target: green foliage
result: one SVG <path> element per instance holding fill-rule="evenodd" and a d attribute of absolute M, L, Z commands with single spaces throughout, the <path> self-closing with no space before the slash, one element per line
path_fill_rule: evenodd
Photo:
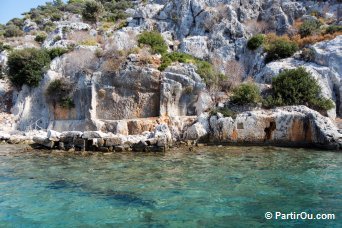
<path fill-rule="evenodd" d="M 47 89 L 46 93 L 48 100 L 54 104 L 59 104 L 61 107 L 65 108 L 69 108 L 69 109 L 74 107 L 74 104 L 70 95 L 72 92 L 72 84 L 68 81 L 65 79 L 56 79 L 50 83 Z"/>
<path fill-rule="evenodd" d="M 82 12 L 84 7 L 85 1 L 83 0 L 79 0 L 81 1 L 69 1 L 68 4 L 63 7 L 65 11 L 70 12 L 76 14 L 82 14 Z"/>
<path fill-rule="evenodd" d="M 105 21 L 114 22 L 119 21 L 117 20 L 122 20 L 126 19 L 128 15 L 127 14 L 125 11 L 132 6 L 131 1 L 123 0 L 109 1 L 101 0 L 99 1 L 103 4 L 106 11 L 105 15 L 103 17 Z"/>
<path fill-rule="evenodd" d="M 206 84 L 210 86 L 217 85 L 223 80 L 225 76 L 222 74 L 216 72 L 213 67 L 211 63 L 205 61 L 197 60 L 195 63 L 197 70 L 196 72 L 201 76 Z"/>
<path fill-rule="evenodd" d="M 158 69 L 161 71 L 165 70 L 168 66 L 172 64 L 172 62 L 190 63 L 194 63 L 199 60 L 196 59 L 192 56 L 191 55 L 179 52 L 174 52 L 170 53 L 167 53 L 162 56 L 161 61 L 161 65 Z"/>
<path fill-rule="evenodd" d="M 266 64 L 267 63 L 276 60 L 289 57 L 293 55 L 298 49 L 298 47 L 296 43 L 285 39 L 279 38 L 270 42 L 265 48 L 267 55 L 265 59 Z"/>
<path fill-rule="evenodd" d="M 258 35 L 255 35 L 249 39 L 247 45 L 248 49 L 252 50 L 256 50 L 258 48 L 262 45 L 263 45 L 263 44 L 265 40 L 265 35 L 261 34 L 256 34 Z"/>
<path fill-rule="evenodd" d="M 311 108 L 318 110 L 326 110 L 330 109 L 334 106 L 331 100 L 319 97 L 321 89 L 316 80 L 312 77 L 310 73 L 306 71 L 304 67 L 300 67 L 295 69 L 285 70 L 272 80 L 272 88 L 273 94 L 272 98 L 268 98 L 269 102 L 265 102 L 266 106 L 272 106 L 295 105 L 306 105 Z"/>
<path fill-rule="evenodd" d="M 61 36 L 57 35 L 58 36 L 54 37 L 53 42 L 54 40 L 54 43 L 61 40 L 62 39 Z"/>
<path fill-rule="evenodd" d="M 321 25 L 322 25 L 320 21 L 318 20 L 306 20 L 301 25 L 299 29 L 299 33 L 302 38 L 312 35 L 316 32 L 317 32 Z"/>
<path fill-rule="evenodd" d="M 165 54 L 167 51 L 167 46 L 163 38 L 160 33 L 153 31 L 150 32 L 146 31 L 139 35 L 138 40 L 139 45 L 143 44 L 148 45 L 150 46 L 152 53 L 157 54 L 155 53 L 161 54 Z"/>
<path fill-rule="evenodd" d="M 319 111 L 323 110 L 324 111 L 329 110 L 335 107 L 334 102 L 330 99 L 322 97 L 320 97 L 313 100 L 311 100 L 309 104 L 312 109 Z"/>
<path fill-rule="evenodd" d="M 8 58 L 8 72 L 9 78 L 14 85 L 19 86 L 26 84 L 31 87 L 38 86 L 41 79 L 43 75 L 45 67 L 51 62 L 50 58 L 46 51 L 33 48 L 28 48 L 20 50 L 15 50 L 11 52 Z"/>
<path fill-rule="evenodd" d="M 128 26 L 128 22 L 125 20 L 122 21 L 117 25 L 115 29 L 118 30 L 119 30 L 127 26 Z"/>
<path fill-rule="evenodd" d="M 85 40 L 84 40 L 79 43 L 80 45 L 89 46 L 97 46 L 98 43 L 97 43 L 96 39 L 87 39 Z"/>
<path fill-rule="evenodd" d="M 47 50 L 47 52 L 49 55 L 51 60 L 64 54 L 69 52 L 70 50 L 65 48 L 57 47 L 55 48 L 54 48 Z"/>
<path fill-rule="evenodd" d="M 342 25 L 331 25 L 327 27 L 325 33 L 332 34 L 336 32 L 342 32 Z"/>
<path fill-rule="evenodd" d="M 12 25 L 14 25 L 20 28 L 22 28 L 24 24 L 24 20 L 19 18 L 14 18 L 12 19 L 6 24 L 7 26 Z"/>
<path fill-rule="evenodd" d="M 159 66 L 158 70 L 162 71 L 164 70 L 174 62 L 187 63 L 192 63 L 196 66 L 197 70 L 196 71 L 203 79 L 205 83 L 209 86 L 217 85 L 222 80 L 226 79 L 224 75 L 219 73 L 215 71 L 211 63 L 195 58 L 195 57 L 185 53 L 177 52 L 173 52 L 171 53 L 167 53 L 162 55 L 160 68 Z"/>
<path fill-rule="evenodd" d="M 14 37 L 23 36 L 24 34 L 24 32 L 17 26 L 13 24 L 9 24 L 11 25 L 6 26 L 4 34 L 5 37 Z"/>
<path fill-rule="evenodd" d="M 218 115 L 216 114 L 220 113 L 225 117 L 233 117 L 231 118 L 235 119 L 237 115 L 237 113 L 226 107 L 222 107 L 224 108 L 216 108 L 212 110 L 211 109 L 210 115 L 213 116 Z"/>
<path fill-rule="evenodd" d="M 46 39 L 47 38 L 47 34 L 43 32 L 42 33 L 38 33 L 35 38 L 35 41 L 39 43 L 43 43 Z"/>
<path fill-rule="evenodd" d="M 57 7 L 59 7 L 65 4 L 63 2 L 62 0 L 53 0 L 53 5 Z"/>
<path fill-rule="evenodd" d="M 56 26 L 53 22 L 49 21 L 43 25 L 43 29 L 44 31 L 49 33 L 50 32 L 51 32 L 56 29 Z"/>
<path fill-rule="evenodd" d="M 85 21 L 93 22 L 93 23 L 97 22 L 99 18 L 102 14 L 104 10 L 102 4 L 99 2 L 93 0 L 89 0 L 85 2 L 85 6 L 82 12 L 82 16 Z"/>
<path fill-rule="evenodd" d="M 5 50 L 9 50 L 7 51 L 12 50 L 12 47 L 8 45 L 3 43 L 4 42 L 0 42 L 0 52 L 4 51 Z"/>
<path fill-rule="evenodd" d="M 233 90 L 233 94 L 230 99 L 231 102 L 235 104 L 241 105 L 252 104 L 256 104 L 260 102 L 261 100 L 260 91 L 258 87 L 253 83 L 243 83 Z"/>
<path fill-rule="evenodd" d="M 55 13 L 53 14 L 52 14 L 50 18 L 52 22 L 53 21 L 60 21 L 62 18 L 62 14 L 60 13 Z"/>
<path fill-rule="evenodd" d="M 65 108 L 70 109 L 75 107 L 75 105 L 71 97 L 67 97 L 63 99 L 62 99 L 60 104 L 61 106 L 61 107 Z"/>

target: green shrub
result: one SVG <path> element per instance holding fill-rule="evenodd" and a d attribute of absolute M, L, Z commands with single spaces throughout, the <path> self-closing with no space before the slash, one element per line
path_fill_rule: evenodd
<path fill-rule="evenodd" d="M 258 35 L 255 35 L 249 39 L 247 45 L 248 49 L 252 50 L 256 50 L 258 48 L 262 45 L 263 45 L 263 44 L 265 40 L 265 35 L 261 34 L 256 34 Z"/>
<path fill-rule="evenodd" d="M 8 26 L 7 25 L 4 32 L 4 36 L 7 37 L 14 37 L 23 36 L 24 34 L 24 32 L 17 26 L 13 24 L 12 24 Z"/>
<path fill-rule="evenodd" d="M 312 35 L 316 32 L 317 32 L 321 25 L 322 25 L 320 21 L 318 20 L 306 20 L 301 25 L 299 29 L 299 33 L 302 38 Z"/>
<path fill-rule="evenodd" d="M 54 31 L 56 28 L 56 26 L 53 22 L 49 21 L 44 24 L 43 29 L 44 31 L 49 33 L 50 32 Z"/>
<path fill-rule="evenodd" d="M 20 28 L 22 28 L 24 24 L 24 20 L 19 18 L 14 18 L 12 19 L 6 24 L 7 26 L 12 25 L 16 26 Z"/>
<path fill-rule="evenodd" d="M 39 43 L 43 43 L 46 39 L 47 38 L 47 34 L 45 33 L 40 33 L 36 35 L 35 40 L 35 41 Z"/>
<path fill-rule="evenodd" d="M 157 54 L 155 53 L 164 54 L 167 52 L 167 45 L 166 45 L 164 40 L 160 33 L 154 31 L 150 32 L 146 31 L 144 32 L 138 36 L 138 42 L 140 46 L 142 44 L 149 45 L 151 48 L 152 53 Z"/>
<path fill-rule="evenodd" d="M 293 42 L 282 38 L 278 38 L 270 42 L 266 47 L 267 57 L 266 55 L 265 62 L 267 63 L 276 60 L 284 58 L 291 57 L 298 49 L 298 48 L 297 44 Z"/>
<path fill-rule="evenodd" d="M 195 63 L 197 70 L 196 72 L 203 78 L 205 83 L 210 87 L 214 85 L 218 85 L 220 82 L 221 81 L 225 79 L 225 76 L 215 71 L 211 63 L 205 61 L 197 60 Z"/>
<path fill-rule="evenodd" d="M 70 50 L 65 48 L 57 47 L 55 48 L 54 48 L 47 50 L 47 52 L 49 55 L 51 60 L 64 54 L 69 52 Z"/>
<path fill-rule="evenodd" d="M 335 107 L 334 102 L 330 99 L 322 97 L 320 97 L 313 100 L 311 100 L 309 104 L 312 109 L 319 111 L 326 111 L 331 109 Z"/>
<path fill-rule="evenodd" d="M 104 9 L 101 3 L 93 0 L 90 0 L 85 2 L 85 6 L 82 12 L 82 16 L 85 21 L 93 22 L 94 23 L 98 21 L 98 19 L 102 14 Z"/>
<path fill-rule="evenodd" d="M 311 108 L 318 110 L 326 110 L 330 109 L 334 106 L 331 100 L 319 97 L 321 89 L 317 82 L 310 73 L 306 71 L 304 67 L 300 67 L 295 69 L 285 70 L 272 80 L 272 84 L 273 100 L 278 101 L 273 104 L 277 106 L 290 105 L 305 105 Z"/>
<path fill-rule="evenodd" d="M 49 101 L 53 103 L 53 105 L 59 104 L 61 107 L 66 108 L 73 108 L 74 104 L 70 95 L 72 92 L 72 84 L 68 81 L 65 79 L 56 79 L 50 83 L 47 89 L 46 94 Z"/>
<path fill-rule="evenodd" d="M 325 33 L 332 34 L 336 32 L 342 32 L 342 26 L 340 25 L 331 25 L 327 27 Z"/>
<path fill-rule="evenodd" d="M 61 40 L 63 38 L 59 35 L 58 34 L 55 38 L 54 36 L 53 42 L 56 43 L 56 42 Z"/>
<path fill-rule="evenodd" d="M 63 16 L 59 13 L 55 13 L 53 14 L 52 14 L 50 18 L 51 18 L 51 21 L 60 21 L 62 17 Z"/>
<path fill-rule="evenodd" d="M 12 47 L 9 45 L 5 44 L 2 42 L 0 42 L 0 52 L 4 51 L 5 50 L 9 50 L 7 51 L 12 50 Z"/>
<path fill-rule="evenodd" d="M 244 83 L 242 84 L 233 90 L 233 94 L 230 99 L 231 102 L 235 104 L 241 105 L 252 104 L 256 104 L 260 102 L 261 100 L 260 91 L 258 87 L 253 83 Z"/>
<path fill-rule="evenodd" d="M 75 107 L 75 105 L 71 97 L 67 97 L 63 99 L 62 98 L 61 104 L 60 102 L 61 107 L 65 108 L 70 109 Z"/>
<path fill-rule="evenodd" d="M 70 2 L 69 0 L 69 3 L 63 7 L 65 11 L 70 12 L 76 14 L 82 14 L 84 6 L 84 1 L 75 2 L 77 1 Z"/>
<path fill-rule="evenodd" d="M 218 115 L 216 114 L 220 113 L 225 117 L 233 117 L 231 118 L 235 119 L 237 115 L 237 113 L 226 107 L 222 107 L 224 108 L 216 108 L 212 110 L 211 109 L 210 115 L 213 116 Z"/>
<path fill-rule="evenodd" d="M 13 84 L 17 86 L 21 86 L 25 84 L 32 87 L 38 86 L 41 79 L 43 75 L 45 69 L 51 61 L 49 56 L 46 51 L 33 48 L 26 48 L 28 49 L 16 50 L 11 52 L 8 58 L 8 72 L 9 78 Z"/>
<path fill-rule="evenodd" d="M 193 63 L 197 68 L 196 72 L 201 76 L 206 84 L 210 86 L 215 85 L 216 85 L 221 81 L 225 79 L 226 79 L 224 75 L 219 73 L 215 71 L 211 63 L 195 58 L 195 57 L 185 53 L 177 52 L 173 52 L 171 53 L 167 53 L 162 55 L 160 68 L 159 66 L 158 70 L 162 71 L 164 70 L 174 62 L 187 63 Z"/>

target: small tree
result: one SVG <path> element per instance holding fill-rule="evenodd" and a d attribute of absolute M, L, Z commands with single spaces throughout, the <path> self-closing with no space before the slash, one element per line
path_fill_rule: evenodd
<path fill-rule="evenodd" d="M 42 33 L 38 33 L 35 38 L 35 41 L 41 44 L 42 43 L 46 40 L 47 36 L 48 35 L 44 32 L 40 32 Z"/>
<path fill-rule="evenodd" d="M 259 88 L 253 83 L 249 82 L 248 83 L 244 83 L 239 86 L 233 90 L 233 94 L 230 99 L 231 102 L 235 104 L 241 105 L 252 104 L 256 104 L 260 102 L 261 100 L 260 92 Z"/>
<path fill-rule="evenodd" d="M 138 36 L 138 41 L 139 45 L 143 44 L 148 45 L 151 47 L 151 50 L 153 54 L 157 54 L 155 53 L 161 54 L 165 54 L 167 51 L 167 46 L 163 38 L 160 33 L 153 31 L 150 32 L 146 31 L 144 32 Z"/>
<path fill-rule="evenodd" d="M 273 100 L 276 100 L 278 105 L 307 105 L 307 106 L 317 110 L 328 110 L 334 107 L 334 105 L 332 101 L 328 99 L 320 97 L 321 88 L 316 80 L 312 76 L 311 74 L 302 67 L 300 67 L 295 69 L 285 70 L 272 80 Z"/>
<path fill-rule="evenodd" d="M 13 24 L 11 24 L 5 28 L 4 36 L 7 37 L 14 37 L 23 36 L 24 34 L 24 32 L 17 26 Z"/>
<path fill-rule="evenodd" d="M 299 33 L 302 38 L 308 36 L 313 35 L 320 27 L 322 25 L 320 21 L 318 20 L 307 20 L 305 21 L 304 21 L 302 25 L 301 25 L 299 29 Z"/>
<path fill-rule="evenodd" d="M 263 44 L 265 40 L 265 35 L 261 34 L 257 34 L 259 35 L 255 35 L 249 39 L 247 45 L 248 49 L 252 50 L 256 50 L 258 48 L 262 45 L 263 45 Z"/>
<path fill-rule="evenodd" d="M 298 49 L 298 47 L 296 43 L 289 40 L 288 37 L 276 37 L 271 40 L 265 45 L 265 49 L 267 53 L 265 60 L 266 63 L 276 60 L 284 58 L 291 57 Z"/>
<path fill-rule="evenodd" d="M 99 2 L 92 0 L 90 0 L 85 3 L 85 6 L 82 12 L 82 16 L 85 21 L 93 22 L 93 23 L 97 22 L 99 18 L 103 13 L 104 10 L 102 4 Z"/>
<path fill-rule="evenodd" d="M 12 51 L 8 58 L 8 70 L 9 78 L 13 84 L 17 86 L 21 86 L 25 84 L 32 87 L 38 86 L 41 79 L 43 75 L 45 67 L 47 67 L 51 60 L 49 56 L 46 51 L 38 49 L 32 48 L 26 48 L 28 49 L 16 50 Z"/>

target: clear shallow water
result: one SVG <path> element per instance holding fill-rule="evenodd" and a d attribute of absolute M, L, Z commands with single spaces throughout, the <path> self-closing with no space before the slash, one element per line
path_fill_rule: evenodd
<path fill-rule="evenodd" d="M 128 227 L 265 227 L 277 225 L 312 225 L 318 227 L 342 227 L 342 153 L 337 153 L 299 149 L 240 147 L 211 147 L 201 148 L 194 152 L 175 151 L 164 154 L 120 154 L 88 156 L 41 153 L 13 153 L 14 147 L 0 146 L 0 227 L 59 227 L 72 226 L 85 227 L 89 226 Z M 336 220 L 312 221 L 292 220 L 282 221 L 265 219 L 264 215 L 266 211 L 326 213 L 335 213 Z"/>

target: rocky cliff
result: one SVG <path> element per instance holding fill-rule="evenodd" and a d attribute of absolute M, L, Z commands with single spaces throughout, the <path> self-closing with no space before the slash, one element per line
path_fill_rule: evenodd
<path fill-rule="evenodd" d="M 121 26 L 101 21 L 94 23 L 86 22 L 78 13 L 64 11 L 60 20 L 53 21 L 53 30 L 48 32 L 45 40 L 40 44 L 35 41 L 33 34 L 37 34 L 47 22 L 42 23 L 26 18 L 22 27 L 25 36 L 20 38 L 4 39 L 4 43 L 15 49 L 20 49 L 29 47 L 42 48 L 49 50 L 73 46 L 73 50 L 53 59 L 42 79 L 37 87 L 22 86 L 18 88 L 12 85 L 6 76 L 0 79 L 0 94 L 1 120 L 0 131 L 28 131 L 36 129 L 63 131 L 100 131 L 123 135 L 139 135 L 146 131 L 153 132 L 161 124 L 167 124 L 174 140 L 204 140 L 212 142 L 239 142 L 283 144 L 291 143 L 301 145 L 319 146 L 338 149 L 340 145 L 341 136 L 334 124 L 335 118 L 342 113 L 341 91 L 342 55 L 342 36 L 335 35 L 329 39 L 307 45 L 315 52 L 308 62 L 300 58 L 300 52 L 288 58 L 265 63 L 265 54 L 260 48 L 253 52 L 246 47 L 249 38 L 258 33 L 290 34 L 294 32 L 296 22 L 302 18 L 313 17 L 313 12 L 319 13 L 321 18 L 332 23 L 340 24 L 341 3 L 337 1 L 326 2 L 285 0 L 245 0 L 150 0 L 148 1 L 132 1 L 132 5 L 125 10 L 127 17 Z M 227 70 L 227 62 L 233 62 L 242 67 L 241 80 L 252 79 L 264 89 L 281 70 L 304 66 L 320 84 L 322 96 L 333 100 L 336 107 L 322 114 L 329 116 L 330 120 L 303 106 L 243 112 L 234 119 L 221 114 L 211 115 L 210 111 L 216 106 L 222 107 L 229 103 L 229 93 L 210 89 L 199 70 L 199 66 L 191 62 L 175 61 L 161 71 L 160 65 L 164 57 L 157 53 L 153 53 L 139 43 L 137 38 L 143 31 L 158 30 L 167 45 L 167 52 L 180 52 L 214 64 L 216 68 L 234 72 L 232 64 Z M 51 102 L 46 95 L 49 84 L 57 79 L 67 79 L 72 85 L 72 107 L 62 107 Z M 9 51 L 5 50 L 0 54 L 0 64 L 2 69 L 6 68 Z"/>

